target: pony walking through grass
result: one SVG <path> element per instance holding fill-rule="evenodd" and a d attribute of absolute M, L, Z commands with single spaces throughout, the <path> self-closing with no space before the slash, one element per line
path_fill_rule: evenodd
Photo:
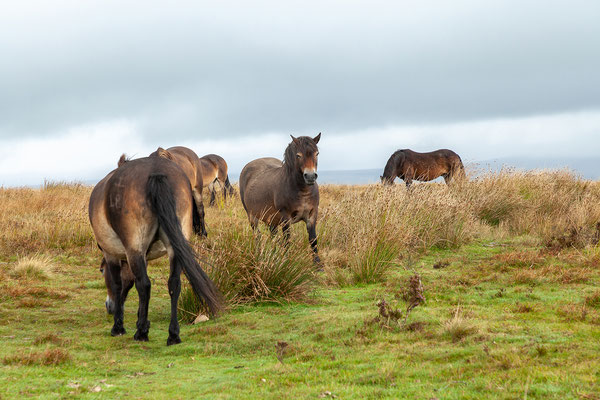
<path fill-rule="evenodd" d="M 315 263 L 320 264 L 317 246 L 316 228 L 318 212 L 319 196 L 319 190 L 316 182 L 317 176 L 318 144 L 321 132 L 315 138 L 304 136 L 296 138 L 292 136 L 292 141 L 285 150 L 283 162 L 275 158 L 262 158 L 251 161 L 242 170 L 239 181 L 241 201 L 247 213 L 252 228 L 256 229 L 260 220 L 269 226 L 272 233 L 276 232 L 280 225 L 287 244 L 289 240 L 289 226 L 300 221 L 305 221 Z"/>
<path fill-rule="evenodd" d="M 202 171 L 204 187 L 208 187 L 211 196 L 209 205 L 213 206 L 215 202 L 216 196 L 215 184 L 218 183 L 222 190 L 223 198 L 226 199 L 227 195 L 233 196 L 234 190 L 230 183 L 228 176 L 228 167 L 226 161 L 218 155 L 214 154 L 208 154 L 199 159 Z"/>

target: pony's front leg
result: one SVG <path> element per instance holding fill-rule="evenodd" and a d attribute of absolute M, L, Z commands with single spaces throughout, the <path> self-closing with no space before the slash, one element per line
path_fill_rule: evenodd
<path fill-rule="evenodd" d="M 137 255 L 128 256 L 128 262 L 135 277 L 135 284 L 139 298 L 138 319 L 136 324 L 137 330 L 133 338 L 138 341 L 149 341 L 148 335 L 150 324 L 148 320 L 148 310 L 151 288 L 151 283 L 147 273 L 147 264 L 144 256 L 140 254 L 135 254 Z"/>
<path fill-rule="evenodd" d="M 124 316 L 123 307 L 124 301 L 122 297 L 121 263 L 118 261 L 106 259 L 109 270 L 104 273 L 111 273 L 112 283 L 112 291 L 115 298 L 114 305 L 114 323 L 111 332 L 111 336 L 120 336 L 126 333 L 126 331 L 123 325 L 123 320 Z"/>
<path fill-rule="evenodd" d="M 313 258 L 314 262 L 319 268 L 321 271 L 323 268 L 321 261 L 318 255 L 317 239 L 316 230 L 316 221 L 312 221 L 308 220 L 310 221 L 306 221 L 307 230 L 310 244 L 313 252 Z"/>
<path fill-rule="evenodd" d="M 290 240 L 290 226 L 291 224 L 289 220 L 285 220 L 282 224 L 282 232 L 285 246 L 289 246 Z"/>
<path fill-rule="evenodd" d="M 181 290 L 181 281 L 180 279 L 181 271 L 177 263 L 171 261 L 171 269 L 168 284 L 169 293 L 171 298 L 171 319 L 169 327 L 169 336 L 167 342 L 167 346 L 180 343 L 182 342 L 179 335 L 180 331 L 179 323 L 177 317 L 177 305 Z"/>

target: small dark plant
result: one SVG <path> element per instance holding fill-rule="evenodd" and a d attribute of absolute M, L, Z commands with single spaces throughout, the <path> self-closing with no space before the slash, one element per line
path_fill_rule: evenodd
<path fill-rule="evenodd" d="M 423 294 L 424 290 L 419 274 L 415 274 L 409 279 L 408 298 L 407 302 L 408 304 L 404 321 L 405 323 L 410 311 L 419 305 L 425 302 L 425 299 Z"/>

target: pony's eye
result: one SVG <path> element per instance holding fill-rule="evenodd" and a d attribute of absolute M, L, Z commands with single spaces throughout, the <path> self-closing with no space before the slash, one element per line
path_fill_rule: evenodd
<path fill-rule="evenodd" d="M 319 154 L 318 150 L 315 154 L 315 156 L 318 156 Z"/>
<path fill-rule="evenodd" d="M 302 154 L 301 153 L 297 153 L 296 157 L 297 155 L 297 158 L 301 158 L 302 156 Z"/>

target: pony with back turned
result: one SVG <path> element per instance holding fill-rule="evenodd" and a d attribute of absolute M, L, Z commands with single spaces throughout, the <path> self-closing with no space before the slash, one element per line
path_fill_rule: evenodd
<path fill-rule="evenodd" d="M 207 236 L 205 224 L 205 215 L 202 197 L 202 193 L 205 183 L 202 165 L 199 158 L 195 152 L 187 147 L 179 146 L 167 148 L 166 150 L 160 147 L 154 152 L 150 154 L 150 157 L 161 157 L 172 161 L 180 167 L 187 177 L 191 188 L 194 202 L 193 219 L 193 225 L 195 233 L 203 236 Z"/>
<path fill-rule="evenodd" d="M 389 185 L 393 184 L 395 178 L 398 177 L 403 180 L 409 189 L 413 180 L 422 181 L 430 181 L 442 176 L 447 184 L 454 179 L 462 179 L 465 177 L 464 166 L 459 156 L 453 151 L 446 149 L 437 150 L 432 152 L 422 153 L 417 152 L 407 149 L 402 149 L 393 153 L 388 160 L 382 176 L 380 176 L 382 183 Z"/>
<path fill-rule="evenodd" d="M 222 309 L 222 298 L 217 288 L 199 265 L 187 240 L 193 233 L 193 196 L 188 177 L 173 161 L 160 157 L 147 157 L 121 163 L 120 167 L 112 171 L 93 188 L 89 204 L 89 217 L 96 240 L 104 256 L 102 265 L 108 288 L 107 311 L 113 311 L 114 319 L 111 335 L 116 336 L 125 334 L 123 323 L 123 304 L 128 291 L 135 283 L 139 298 L 138 318 L 134 340 L 147 341 L 150 324 L 148 320 L 148 306 L 150 297 L 151 283 L 147 273 L 147 261 L 168 254 L 170 262 L 170 271 L 168 287 L 171 298 L 171 317 L 167 345 L 180 343 L 177 304 L 181 288 L 180 273 L 184 272 L 197 296 L 203 300 L 213 314 Z"/>
<path fill-rule="evenodd" d="M 208 154 L 199 159 L 202 171 L 204 186 L 207 187 L 211 195 L 209 205 L 214 205 L 216 197 L 215 185 L 217 182 L 222 190 L 223 198 L 226 199 L 227 195 L 233 196 L 234 190 L 229 181 L 228 174 L 228 167 L 226 161 L 218 155 L 214 154 Z"/>
<path fill-rule="evenodd" d="M 321 132 L 314 138 L 303 136 L 296 138 L 292 136 L 292 141 L 285 150 L 283 162 L 275 158 L 262 158 L 252 161 L 245 166 L 240 174 L 239 187 L 241 200 L 252 227 L 255 231 L 260 220 L 266 223 L 273 234 L 281 227 L 286 243 L 289 243 L 289 231 L 290 225 L 301 221 L 305 222 L 315 263 L 320 264 L 317 246 L 316 228 L 318 212 L 319 196 L 318 186 L 316 182 L 317 176 L 318 144 Z"/>

